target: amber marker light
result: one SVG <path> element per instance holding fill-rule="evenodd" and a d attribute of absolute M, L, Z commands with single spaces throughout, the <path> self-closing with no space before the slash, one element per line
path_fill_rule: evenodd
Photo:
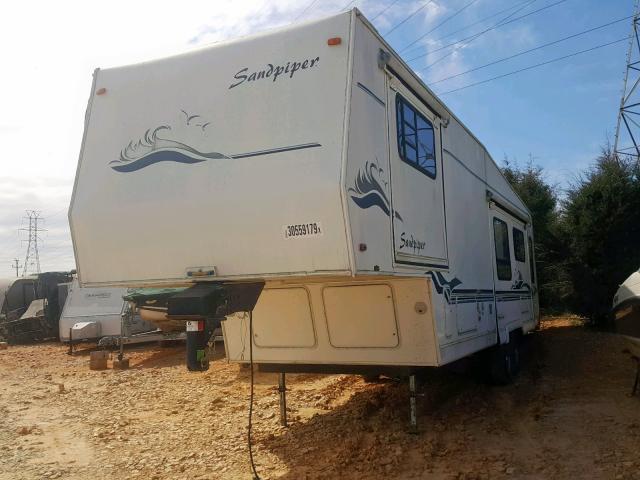
<path fill-rule="evenodd" d="M 104 95 L 106 92 L 107 91 L 106 88 L 102 87 L 103 88 L 99 88 L 96 92 L 96 95 Z"/>
<path fill-rule="evenodd" d="M 327 44 L 330 46 L 336 46 L 341 44 L 341 37 L 334 37 L 329 39 L 328 38 Z"/>

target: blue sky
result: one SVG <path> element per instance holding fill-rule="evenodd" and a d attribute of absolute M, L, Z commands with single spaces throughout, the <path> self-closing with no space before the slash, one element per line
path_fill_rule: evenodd
<path fill-rule="evenodd" d="M 0 23 L 0 43 L 12 46 L 2 52 L 6 68 L 0 78 L 0 141 L 3 146 L 0 181 L 0 277 L 12 276 L 10 264 L 15 256 L 23 262 L 26 246 L 21 228 L 25 209 L 38 209 L 46 219 L 40 252 L 42 271 L 73 268 L 74 260 L 66 217 L 82 135 L 84 111 L 94 68 L 133 63 L 198 48 L 210 43 L 339 12 L 346 6 L 357 6 L 371 19 L 395 0 L 186 0 L 178 3 L 159 0 L 111 0 L 107 6 L 90 2 L 33 0 L 6 4 Z M 628 44 L 622 43 L 441 97 L 486 146 L 499 164 L 505 156 L 524 164 L 531 154 L 535 162 L 545 168 L 549 180 L 563 187 L 593 161 L 608 138 L 613 139 Z M 516 10 L 525 0 L 476 0 L 463 12 L 434 31 L 406 52 L 405 58 L 427 54 L 411 64 L 427 83 L 632 14 L 633 0 L 569 0 L 482 35 L 427 70 L 423 68 L 450 50 L 433 53 L 437 47 L 484 30 Z M 420 12 L 386 37 L 398 51 L 472 1 L 468 0 L 399 0 L 373 23 L 384 34 L 418 8 Z M 438 93 L 621 38 L 629 34 L 629 19 L 612 26 L 433 86 Z M 520 16 L 560 0 L 529 0 L 530 4 L 514 16 Z M 509 7 L 505 13 L 442 40 L 443 36 Z"/>
<path fill-rule="evenodd" d="M 593 161 L 608 138 L 613 138 L 623 76 L 627 43 L 623 42 L 608 47 L 492 82 L 442 96 L 450 107 L 487 147 L 496 161 L 501 162 L 505 156 L 523 163 L 532 155 L 535 162 L 544 167 L 551 181 L 564 185 Z M 457 65 L 446 65 L 447 69 L 464 71 L 510 55 L 632 14 L 632 1 L 569 0 L 565 2 L 486 34 L 458 52 Z M 436 92 L 445 91 L 628 36 L 631 22 L 627 20 L 595 32 L 432 86 Z M 519 2 L 511 1 L 479 1 L 435 32 L 441 35 Z M 419 27 L 414 20 L 412 30 L 396 31 L 389 36 L 392 46 L 400 48 L 418 35 Z M 437 71 L 443 62 L 426 70 L 424 79 L 434 81 L 446 76 Z M 538 0 L 517 15 L 521 15 L 556 2 Z M 496 22 L 495 18 L 460 34 L 476 33 Z M 446 2 L 452 11 L 466 4 L 467 0 Z M 410 63 L 419 69 L 418 61 Z"/>

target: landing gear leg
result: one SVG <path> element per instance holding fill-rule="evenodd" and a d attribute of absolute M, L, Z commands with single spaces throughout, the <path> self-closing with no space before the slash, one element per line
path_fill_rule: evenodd
<path fill-rule="evenodd" d="M 68 355 L 73 355 L 73 343 L 72 332 L 72 328 L 70 328 L 69 331 L 69 346 Z"/>
<path fill-rule="evenodd" d="M 409 390 L 410 412 L 410 433 L 414 434 L 418 434 L 417 419 L 417 412 L 416 399 L 417 395 L 416 378 L 415 374 L 409 375 Z"/>
<path fill-rule="evenodd" d="M 635 380 L 631 395 L 631 396 L 635 396 L 638 390 L 638 388 L 640 384 L 640 358 L 638 357 L 633 357 L 636 362 L 637 366 L 637 368 Z"/>
<path fill-rule="evenodd" d="M 279 373 L 279 383 L 278 388 L 279 396 L 280 404 L 279 402 L 280 408 L 280 423 L 282 427 L 287 427 L 287 422 L 286 399 L 286 394 L 285 373 Z"/>

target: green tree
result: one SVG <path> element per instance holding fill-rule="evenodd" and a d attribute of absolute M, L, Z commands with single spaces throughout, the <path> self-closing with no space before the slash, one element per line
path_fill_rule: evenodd
<path fill-rule="evenodd" d="M 561 233 L 559 203 L 557 192 L 557 188 L 546 180 L 542 167 L 534 165 L 531 158 L 523 167 L 505 158 L 502 172 L 520 197 L 525 203 L 531 212 L 535 243 L 534 247 L 538 280 L 540 307 L 548 311 L 558 311 L 566 309 L 566 301 L 571 291 L 571 285 L 566 270 L 567 246 Z"/>
<path fill-rule="evenodd" d="M 570 252 L 568 271 L 573 284 L 572 305 L 574 311 L 589 316 L 594 322 L 600 322 L 607 318 L 616 289 L 632 272 L 640 267 L 640 171 L 636 160 L 614 156 L 609 148 L 605 148 L 595 164 L 580 176 L 569 188 L 563 204 L 563 230 L 568 241 Z"/>

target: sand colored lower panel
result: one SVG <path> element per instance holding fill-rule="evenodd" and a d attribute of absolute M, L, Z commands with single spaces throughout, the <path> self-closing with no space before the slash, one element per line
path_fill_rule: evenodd
<path fill-rule="evenodd" d="M 268 282 L 253 312 L 253 362 L 291 364 L 432 366 L 438 364 L 437 338 L 435 332 L 430 292 L 430 280 L 426 278 L 338 278 L 328 281 L 290 283 Z M 249 318 L 247 314 L 237 314 L 227 318 L 223 323 L 227 357 L 230 361 L 249 362 Z"/>

